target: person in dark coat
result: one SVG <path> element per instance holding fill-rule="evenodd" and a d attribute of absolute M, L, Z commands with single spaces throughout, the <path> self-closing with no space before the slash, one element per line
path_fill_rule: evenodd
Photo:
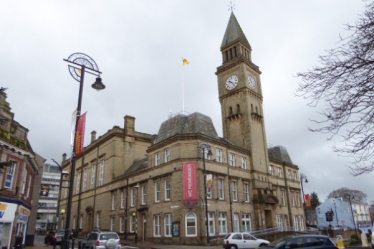
<path fill-rule="evenodd" d="M 23 240 L 23 236 L 22 232 L 19 232 L 17 237 L 16 238 L 14 247 L 16 248 L 14 249 L 22 249 Z"/>

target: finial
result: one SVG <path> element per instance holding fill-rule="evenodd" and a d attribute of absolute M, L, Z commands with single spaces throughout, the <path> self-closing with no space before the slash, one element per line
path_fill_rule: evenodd
<path fill-rule="evenodd" d="M 233 14 L 233 10 L 235 9 L 235 4 L 232 4 L 232 1 L 230 1 L 229 8 L 228 10 L 232 10 L 231 11 Z"/>

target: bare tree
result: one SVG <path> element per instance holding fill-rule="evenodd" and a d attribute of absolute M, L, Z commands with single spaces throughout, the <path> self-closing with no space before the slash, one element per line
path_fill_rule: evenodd
<path fill-rule="evenodd" d="M 336 48 L 326 51 L 327 55 L 319 56 L 320 65 L 314 67 L 306 72 L 298 73 L 297 76 L 301 77 L 302 81 L 299 85 L 296 95 L 301 96 L 310 101 L 308 104 L 313 107 L 323 102 L 322 118 L 319 120 L 313 120 L 318 128 L 310 129 L 311 131 L 331 134 L 327 140 L 331 140 L 334 136 L 342 137 L 343 145 L 334 145 L 333 150 L 343 156 L 347 156 L 353 159 L 349 168 L 351 174 L 355 176 L 365 173 L 369 173 L 374 170 L 374 90 L 374 3 L 366 4 L 364 13 L 360 15 L 354 26 L 346 24 L 346 29 L 350 32 L 350 36 L 341 39 Z"/>
<path fill-rule="evenodd" d="M 326 197 L 329 198 L 337 198 L 341 197 L 346 198 L 346 197 L 348 193 L 351 197 L 353 199 L 358 202 L 366 202 L 367 198 L 367 194 L 359 190 L 357 190 L 346 188 L 341 188 L 328 193 L 330 194 Z"/>

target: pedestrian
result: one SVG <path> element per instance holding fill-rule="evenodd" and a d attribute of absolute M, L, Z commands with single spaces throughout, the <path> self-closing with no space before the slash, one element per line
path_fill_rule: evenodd
<path fill-rule="evenodd" d="M 16 238 L 14 248 L 17 249 L 22 249 L 23 239 L 23 234 L 24 233 L 20 232 L 19 232 L 17 237 L 16 235 Z"/>

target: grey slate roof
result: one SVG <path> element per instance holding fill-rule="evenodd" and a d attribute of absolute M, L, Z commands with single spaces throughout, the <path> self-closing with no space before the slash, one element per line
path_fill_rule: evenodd
<path fill-rule="evenodd" d="M 227 45 L 239 39 L 240 41 L 250 49 L 251 49 L 251 47 L 247 39 L 238 22 L 235 16 L 232 11 L 223 39 L 221 46 L 221 49 Z"/>
<path fill-rule="evenodd" d="M 170 118 L 162 123 L 156 138 L 154 141 L 155 144 L 167 139 L 168 138 L 178 134 L 191 134 L 198 133 L 206 135 L 217 139 L 219 138 L 212 122 L 211 118 L 207 116 L 197 112 L 188 115 L 180 114 Z"/>
<path fill-rule="evenodd" d="M 268 149 L 268 152 L 270 161 L 274 160 L 275 161 L 280 161 L 285 162 L 291 164 L 293 164 L 289 155 L 286 148 L 281 146 L 276 146 Z"/>
<path fill-rule="evenodd" d="M 148 167 L 148 157 L 145 157 L 145 158 L 135 161 L 125 173 L 125 174 L 129 174 L 131 173 L 145 168 Z"/>

